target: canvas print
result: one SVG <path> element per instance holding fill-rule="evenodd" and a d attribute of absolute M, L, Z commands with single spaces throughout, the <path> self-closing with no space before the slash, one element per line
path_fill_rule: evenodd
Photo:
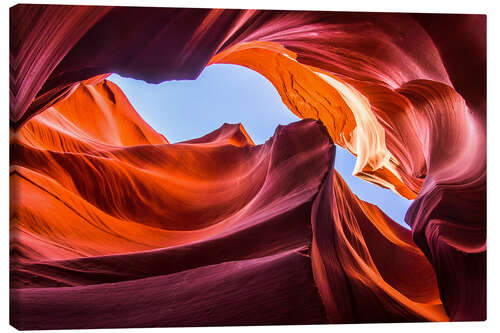
<path fill-rule="evenodd" d="M 480 321 L 486 320 L 486 15 L 131 7 L 20 4 L 10 8 L 10 323 L 21 330 L 199 326 Z"/>

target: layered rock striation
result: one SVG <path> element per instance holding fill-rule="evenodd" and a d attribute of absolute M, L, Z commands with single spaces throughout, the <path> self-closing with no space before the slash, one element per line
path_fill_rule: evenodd
<path fill-rule="evenodd" d="M 189 318 L 200 318 L 196 325 L 431 320 L 484 320 L 486 316 L 486 86 L 485 16 L 158 8 L 18 5 L 10 9 L 11 240 L 12 323 L 21 328 L 62 328 L 189 325 Z M 305 120 L 276 130 L 275 135 L 263 145 L 255 145 L 241 125 L 227 125 L 199 139 L 172 145 L 139 117 L 118 87 L 104 79 L 111 72 L 155 83 L 172 79 L 193 79 L 212 62 L 242 65 L 261 73 L 274 85 L 289 110 Z M 334 144 L 344 147 L 358 158 L 353 174 L 415 201 L 405 217 L 411 231 L 398 226 L 377 208 L 355 197 L 333 168 Z M 146 303 L 156 310 L 145 316 L 138 309 Z M 128 321 L 113 315 L 124 311 L 133 312 Z M 229 312 L 222 311 L 223 304 L 237 304 Z M 126 289 L 138 297 L 124 301 Z M 64 310 L 68 319 L 52 315 Z"/>

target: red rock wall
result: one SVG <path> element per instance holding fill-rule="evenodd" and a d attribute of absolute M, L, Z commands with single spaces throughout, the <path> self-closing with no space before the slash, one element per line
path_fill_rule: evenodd
<path fill-rule="evenodd" d="M 11 74 L 10 78 L 12 307 L 26 310 L 12 312 L 11 321 L 19 327 L 29 328 L 188 325 L 189 318 L 201 318 L 192 325 L 433 320 L 485 320 L 486 316 L 486 168 L 485 16 L 322 12 L 19 5 L 11 8 Z M 103 79 L 112 72 L 152 82 L 174 79 L 193 79 L 211 63 L 230 63 L 249 67 L 263 75 L 273 84 L 290 110 L 306 120 L 280 129 L 265 145 L 256 146 L 241 125 L 226 125 L 200 139 L 172 146 L 139 117 L 118 87 Z M 406 216 L 411 232 L 398 226 L 377 208 L 356 198 L 332 168 L 333 142 L 357 156 L 355 175 L 415 200 Z M 158 315 L 138 316 L 118 322 L 111 319 L 123 292 L 137 281 L 137 297 L 151 299 Z M 182 278 L 194 281 L 177 299 L 162 293 L 157 290 Z M 187 302 L 200 287 L 210 290 L 197 304 L 214 311 L 200 315 L 201 308 Z M 246 317 L 237 311 L 224 313 L 215 303 L 234 302 L 247 311 Z M 83 295 L 110 293 L 92 311 Z M 183 315 L 161 311 L 160 303 L 179 301 Z M 123 311 L 134 312 L 141 306 L 133 301 L 125 303 Z M 289 304 L 290 294 L 309 300 L 300 304 Z M 68 309 L 67 321 L 52 316 L 62 309 Z M 255 274 L 269 274 L 269 279 L 257 279 Z M 282 311 L 270 317 L 271 306 Z M 270 308 L 260 307 L 257 300 L 269 303 Z M 241 285 L 249 287 L 242 293 L 234 289 Z M 121 282 L 112 289 L 106 282 Z"/>

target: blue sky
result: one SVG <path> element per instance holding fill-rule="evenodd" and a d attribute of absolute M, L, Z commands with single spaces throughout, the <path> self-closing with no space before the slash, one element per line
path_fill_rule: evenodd
<path fill-rule="evenodd" d="M 111 75 L 108 79 L 120 86 L 138 113 L 156 130 L 161 133 L 172 143 L 188 140 L 202 136 L 218 128 L 224 123 L 242 123 L 245 128 L 256 144 L 261 144 L 271 137 L 279 124 L 283 125 L 300 120 L 283 104 L 279 95 L 270 82 L 259 74 L 247 68 L 235 65 L 215 64 L 206 68 L 196 80 L 170 81 L 159 84 L 149 84 L 143 81 L 120 77 L 116 74 Z M 352 172 L 355 164 L 355 157 L 342 148 L 337 147 L 335 166 L 354 193 L 364 200 L 377 205 L 388 215 L 397 222 L 405 226 L 404 216 L 411 202 L 386 189 L 384 189 L 353 176 Z"/>

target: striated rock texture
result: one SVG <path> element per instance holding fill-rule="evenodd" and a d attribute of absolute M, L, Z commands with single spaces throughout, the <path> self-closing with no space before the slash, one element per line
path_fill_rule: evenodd
<path fill-rule="evenodd" d="M 263 145 L 255 146 L 242 125 L 225 125 L 204 137 L 171 145 L 140 119 L 117 86 L 107 80 L 93 85 L 80 84 L 70 97 L 34 117 L 15 133 L 11 145 L 11 236 L 11 319 L 14 326 L 24 329 L 159 326 L 286 324 L 434 320 L 448 320 L 441 302 L 432 266 L 411 239 L 411 233 L 389 218 L 375 206 L 363 202 L 353 195 L 333 168 L 335 147 L 324 126 L 319 121 L 305 120 L 277 129 L 273 137 Z"/>
<path fill-rule="evenodd" d="M 11 322 L 18 328 L 66 328 L 412 321 L 417 320 L 482 320 L 486 319 L 486 17 L 481 15 L 449 15 L 115 7 L 18 5 L 10 9 L 11 247 Z M 202 138 L 172 145 L 139 117 L 119 88 L 104 79 L 111 72 L 152 82 L 174 79 L 193 79 L 212 62 L 243 65 L 264 75 L 275 87 L 290 110 L 305 120 L 279 129 L 265 145 L 256 146 L 241 125 L 226 125 Z M 356 198 L 333 168 L 334 144 L 345 147 L 358 158 L 353 174 L 415 201 L 406 216 L 411 232 L 395 224 L 376 207 Z"/>

